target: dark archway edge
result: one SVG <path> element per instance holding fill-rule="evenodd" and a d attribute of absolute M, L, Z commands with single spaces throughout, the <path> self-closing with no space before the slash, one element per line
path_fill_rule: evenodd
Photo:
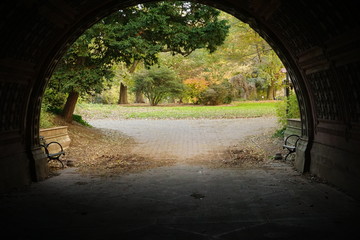
<path fill-rule="evenodd" d="M 302 172 L 308 171 L 326 179 L 354 196 L 360 197 L 360 161 L 358 157 L 360 152 L 360 79 L 360 30 L 356 7 L 353 1 L 333 1 L 230 0 L 224 1 L 210 0 L 200 2 L 216 7 L 229 13 L 248 23 L 268 41 L 282 59 L 295 83 L 295 87 L 301 108 L 302 118 L 302 139 L 296 161 L 296 168 Z M 144 2 L 144 0 L 121 1 L 109 0 L 88 0 L 78 1 L 62 0 L 42 1 L 38 0 L 30 1 L 3 1 L 0 5 L 0 12 L 3 17 L 0 27 L 2 37 L 0 47 L 0 141 L 1 145 L 0 158 L 0 189 L 4 191 L 11 188 L 26 185 L 46 178 L 48 174 L 44 157 L 39 147 L 39 115 L 42 95 L 56 63 L 70 45 L 84 30 L 103 17 L 121 8 Z"/>

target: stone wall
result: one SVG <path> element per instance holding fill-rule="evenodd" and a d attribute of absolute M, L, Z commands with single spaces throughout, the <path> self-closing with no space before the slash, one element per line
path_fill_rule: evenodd
<path fill-rule="evenodd" d="M 60 126 L 58 127 L 48 128 L 44 129 L 40 129 L 40 136 L 44 137 L 44 138 L 47 144 L 53 141 L 59 142 L 62 146 L 65 151 L 70 146 L 71 140 L 68 134 L 68 126 Z M 49 151 L 52 152 L 57 152 L 61 149 L 59 149 L 57 144 L 51 144 L 49 147 Z"/>
<path fill-rule="evenodd" d="M 285 138 L 290 135 L 295 134 L 299 136 L 301 136 L 302 131 L 302 127 L 301 120 L 299 119 L 288 119 L 287 122 L 287 126 L 285 132 L 284 131 L 284 136 Z"/>

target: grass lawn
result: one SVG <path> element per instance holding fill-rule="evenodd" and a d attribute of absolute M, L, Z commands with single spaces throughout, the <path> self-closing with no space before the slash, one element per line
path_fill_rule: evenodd
<path fill-rule="evenodd" d="M 115 105 L 89 104 L 82 103 L 77 105 L 75 113 L 80 115 L 85 119 L 100 119 L 104 118 L 121 119 L 193 119 L 208 118 L 212 119 L 227 118 L 243 118 L 276 116 L 276 109 L 277 101 L 251 101 L 247 102 L 235 102 L 229 105 L 211 106 L 187 105 L 180 105 L 174 104 L 168 105 L 150 106 L 143 104 Z"/>

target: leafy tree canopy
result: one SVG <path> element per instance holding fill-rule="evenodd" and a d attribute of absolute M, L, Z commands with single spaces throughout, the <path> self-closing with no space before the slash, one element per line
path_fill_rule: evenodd
<path fill-rule="evenodd" d="M 187 56 L 196 49 L 204 48 L 213 53 L 218 46 L 223 43 L 229 30 L 226 20 L 218 20 L 220 11 L 210 7 L 196 3 L 171 1 L 147 3 L 120 10 L 102 20 L 84 32 L 68 50 L 64 57 L 60 61 L 52 78 L 49 87 L 65 93 L 70 93 L 64 109 L 64 116 L 71 116 L 79 94 L 90 93 L 100 93 L 107 85 L 111 85 L 111 81 L 114 76 L 112 67 L 115 63 L 124 62 L 128 67 L 135 66 L 139 61 L 143 61 L 146 66 L 150 66 L 158 62 L 158 53 L 165 52 Z"/>
<path fill-rule="evenodd" d="M 188 55 L 195 50 L 201 48 L 207 48 L 211 53 L 215 51 L 217 47 L 223 43 L 229 31 L 229 27 L 226 20 L 219 20 L 220 11 L 210 7 L 196 3 L 173 1 L 165 1 L 138 5 L 118 11 L 101 21 L 89 30 L 96 39 L 97 46 L 105 46 L 107 56 L 113 59 L 127 63 L 129 65 L 138 60 L 143 60 L 147 66 L 152 65 L 157 62 L 157 54 L 160 52 L 170 52 L 174 54 Z"/>
<path fill-rule="evenodd" d="M 158 52 L 167 52 L 187 56 L 196 49 L 204 48 L 213 53 L 218 46 L 224 42 L 229 30 L 226 20 L 219 20 L 220 11 L 210 7 L 196 3 L 172 1 L 164 1 L 166 2 L 147 3 L 120 10 L 101 20 L 82 35 L 69 49 L 58 65 L 49 86 L 66 93 L 73 91 L 81 93 L 99 92 L 109 85 L 113 76 L 112 65 L 116 62 L 123 62 L 128 66 L 137 61 L 142 61 L 148 66 L 158 63 Z"/>

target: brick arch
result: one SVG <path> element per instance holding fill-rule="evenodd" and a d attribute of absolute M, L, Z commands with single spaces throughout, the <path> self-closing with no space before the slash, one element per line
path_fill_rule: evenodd
<path fill-rule="evenodd" d="M 265 38 L 278 54 L 287 68 L 293 80 L 300 105 L 302 121 L 302 138 L 296 160 L 296 168 L 300 171 L 308 171 L 325 178 L 355 195 L 360 196 L 357 185 L 360 181 L 360 161 L 356 159 L 360 151 L 360 68 L 360 30 L 356 7 L 350 2 L 331 1 L 231 0 L 226 1 L 212 0 L 201 0 L 200 2 L 216 7 L 229 13 L 248 23 Z M 16 1 L 0 2 L 0 12 L 3 17 L 0 27 L 2 37 L 0 41 L 0 127 L 1 134 L 0 169 L 1 180 L 0 190 L 27 184 L 35 180 L 41 180 L 48 175 L 43 155 L 39 147 L 39 116 L 41 99 L 48 80 L 57 62 L 74 40 L 85 30 L 101 18 L 121 8 L 148 1 L 144 0 L 121 1 L 117 0 L 90 0 L 76 1 L 64 0 L 42 1 Z"/>

